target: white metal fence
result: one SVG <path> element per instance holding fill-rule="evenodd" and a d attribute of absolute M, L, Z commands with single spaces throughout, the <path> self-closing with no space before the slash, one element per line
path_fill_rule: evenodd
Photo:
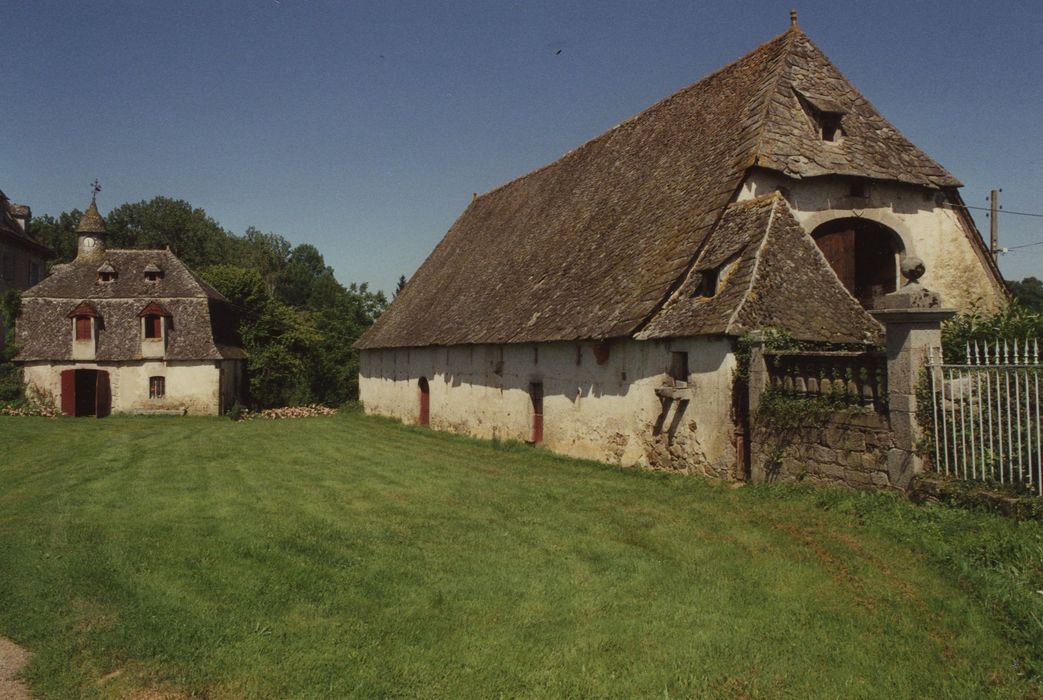
<path fill-rule="evenodd" d="M 933 419 L 934 467 L 937 471 L 964 479 L 983 480 L 1024 486 L 1043 497 L 1043 434 L 1041 430 L 1040 376 L 1043 370 L 1039 362 L 1039 342 L 1026 340 L 985 344 L 967 344 L 965 364 L 945 363 L 940 350 L 930 351 L 928 367 L 931 385 Z"/>

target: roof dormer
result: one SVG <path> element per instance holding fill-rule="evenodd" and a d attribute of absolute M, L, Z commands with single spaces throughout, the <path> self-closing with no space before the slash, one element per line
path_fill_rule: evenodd
<path fill-rule="evenodd" d="M 98 268 L 98 283 L 111 283 L 116 279 L 117 273 L 114 267 L 110 263 L 106 261 Z"/>
<path fill-rule="evenodd" d="M 806 115 L 823 142 L 839 142 L 844 134 L 842 121 L 846 111 L 834 100 L 818 95 L 809 94 L 795 89 L 794 91 Z"/>
<path fill-rule="evenodd" d="M 144 269 L 144 279 L 149 282 L 158 282 L 163 276 L 163 271 L 159 266 L 152 262 L 150 262 Z"/>

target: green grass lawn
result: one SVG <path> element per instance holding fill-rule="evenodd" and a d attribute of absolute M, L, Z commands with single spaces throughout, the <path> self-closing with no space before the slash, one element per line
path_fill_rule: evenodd
<path fill-rule="evenodd" d="M 1043 650 L 1043 527 L 939 506 L 916 507 L 895 496 L 769 487 L 732 488 L 700 479 L 613 468 L 513 446 L 501 447 L 353 414 L 295 421 L 252 421 L 182 418 L 37 419 L 0 418 L 0 632 L 35 652 L 25 675 L 38 697 L 125 697 L 147 688 L 203 697 L 500 696 L 790 697 L 1037 696 Z"/>

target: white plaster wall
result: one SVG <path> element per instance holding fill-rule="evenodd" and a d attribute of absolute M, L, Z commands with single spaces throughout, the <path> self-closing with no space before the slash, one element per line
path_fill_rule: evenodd
<path fill-rule="evenodd" d="M 731 414 L 732 377 L 735 364 L 730 340 L 715 338 L 690 338 L 665 341 L 612 340 L 607 361 L 598 366 L 591 342 L 465 346 L 371 350 L 361 352 L 360 393 L 366 411 L 416 424 L 419 413 L 419 377 L 426 377 L 430 387 L 430 423 L 433 428 L 486 438 L 530 440 L 533 411 L 528 387 L 533 381 L 544 384 L 544 446 L 559 453 L 629 465 L 657 466 L 729 476 L 735 472 L 734 426 Z M 680 413 L 677 401 L 664 406 L 654 389 L 666 384 L 671 351 L 688 352 L 689 378 L 695 397 Z"/>
<path fill-rule="evenodd" d="M 854 216 L 864 217 L 885 225 L 897 232 L 903 241 L 906 255 L 916 256 L 924 261 L 926 272 L 921 281 L 924 286 L 940 295 L 943 304 L 962 311 L 997 309 L 1006 298 L 967 237 L 978 234 L 968 230 L 957 212 L 952 207 L 937 203 L 945 195 L 937 190 L 905 184 L 863 180 L 869 197 L 850 197 L 850 189 L 856 178 L 823 177 L 795 180 L 773 171 L 755 169 L 750 171 L 737 197 L 741 201 L 782 189 L 794 215 L 808 233 L 829 220 Z"/>
<path fill-rule="evenodd" d="M 156 410 L 183 410 L 196 415 L 217 415 L 219 407 L 219 385 L 220 375 L 217 363 L 210 361 L 186 362 L 143 361 L 116 363 L 74 362 L 49 364 L 43 363 L 27 363 L 23 365 L 25 383 L 50 396 L 59 406 L 61 394 L 61 372 L 70 369 L 95 369 L 107 371 L 109 375 L 113 413 L 128 413 Z M 166 396 L 161 399 L 149 399 L 149 378 L 153 376 L 165 376 Z"/>

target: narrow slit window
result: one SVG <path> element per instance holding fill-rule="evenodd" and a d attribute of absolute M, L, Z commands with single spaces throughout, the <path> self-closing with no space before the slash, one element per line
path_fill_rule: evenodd
<path fill-rule="evenodd" d="M 689 374 L 688 365 L 688 352 L 671 352 L 671 361 L 669 371 L 670 378 L 677 382 L 687 382 Z"/>

